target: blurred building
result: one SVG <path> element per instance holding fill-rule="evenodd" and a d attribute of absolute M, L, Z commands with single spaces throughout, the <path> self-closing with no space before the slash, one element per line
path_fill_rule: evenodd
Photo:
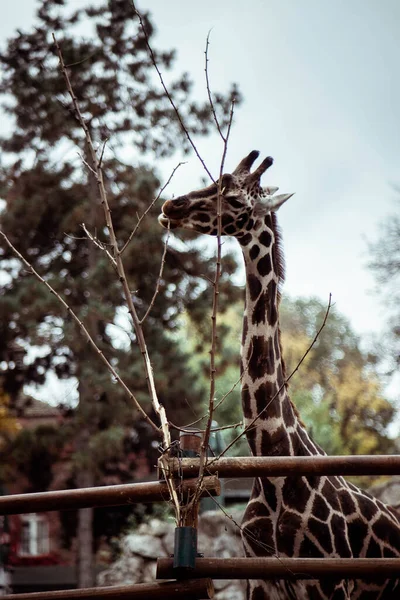
<path fill-rule="evenodd" d="M 59 511 L 32 513 L 20 515 L 11 515 L 7 518 L 8 524 L 9 544 L 7 560 L 11 586 L 14 593 L 18 593 L 59 589 L 70 589 L 75 587 L 75 553 L 73 549 L 65 550 L 62 538 L 62 525 Z M 25 397 L 18 401 L 14 410 L 15 416 L 21 428 L 35 430 L 38 426 L 49 425 L 59 427 L 65 422 L 66 417 L 62 410 L 39 400 Z M 63 488 L 69 472 L 69 453 L 67 448 L 55 470 L 51 489 Z M 26 477 L 19 473 L 12 481 L 8 481 L 4 487 L 4 494 L 18 494 L 30 491 L 30 483 Z"/>
<path fill-rule="evenodd" d="M 10 572 L 12 591 L 18 593 L 76 588 L 76 540 L 74 536 L 74 527 L 76 523 L 76 511 L 56 511 L 51 511 L 18 515 L 10 515 L 7 519 L 7 558 L 6 565 Z M 149 474 L 149 463 L 144 450 L 132 431 L 127 431 L 128 444 L 123 464 L 119 462 L 110 464 L 101 481 L 102 485 L 120 484 L 126 481 L 139 481 L 157 477 Z M 16 403 L 14 414 L 22 430 L 34 430 L 48 426 L 59 428 L 67 425 L 72 413 L 32 398 L 23 398 Z M 71 479 L 71 460 L 74 449 L 73 443 L 67 443 L 61 452 L 56 464 L 52 467 L 50 490 L 67 489 L 72 486 Z M 123 521 L 123 515 L 132 513 L 132 505 L 124 507 L 105 507 L 98 509 L 99 513 L 97 521 L 103 523 L 108 519 L 115 531 Z M 12 469 L 13 479 L 6 482 L 3 493 L 8 495 L 32 492 L 32 483 L 25 474 L 19 473 L 15 477 L 15 469 Z M 111 559 L 111 551 L 106 541 L 98 540 L 97 561 L 99 568 Z M 37 464 L 37 470 L 43 469 L 43 465 Z"/>

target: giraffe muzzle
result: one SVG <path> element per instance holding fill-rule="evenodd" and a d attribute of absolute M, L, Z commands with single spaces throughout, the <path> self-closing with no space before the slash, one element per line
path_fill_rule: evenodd
<path fill-rule="evenodd" d="M 164 214 L 163 213 L 158 216 L 158 221 L 161 226 L 167 229 L 175 229 L 179 227 L 181 223 L 181 221 L 179 220 L 175 220 L 171 219 Z"/>
<path fill-rule="evenodd" d="M 190 210 L 190 200 L 185 196 L 183 196 L 172 200 L 168 200 L 163 204 L 162 208 L 162 212 L 158 219 L 160 224 L 164 227 L 173 229 L 179 226 L 182 219 L 187 216 Z"/>

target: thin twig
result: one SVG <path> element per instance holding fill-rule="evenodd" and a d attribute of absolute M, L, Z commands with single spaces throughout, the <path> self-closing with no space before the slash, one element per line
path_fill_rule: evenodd
<path fill-rule="evenodd" d="M 106 138 L 103 143 L 101 154 L 99 160 L 99 168 L 101 168 L 106 145 L 109 139 L 110 138 Z"/>
<path fill-rule="evenodd" d="M 172 421 L 169 420 L 169 424 L 173 429 L 187 433 L 204 433 L 204 429 L 188 428 L 188 426 L 183 426 L 185 427 L 175 425 Z M 211 428 L 211 433 L 212 433 L 229 429 L 235 429 L 239 427 L 243 426 L 243 421 L 233 424 Z"/>
<path fill-rule="evenodd" d="M 280 557 L 275 553 L 274 547 L 269 545 L 262 542 L 257 538 L 248 530 L 240 525 L 225 509 L 215 497 L 209 494 L 209 498 L 210 497 L 225 516 L 227 518 L 235 525 L 242 535 L 246 537 L 255 543 L 260 547 L 267 551 L 268 554 L 278 559 L 278 561 Z"/>
<path fill-rule="evenodd" d="M 101 250 L 105 252 L 114 268 L 116 268 L 116 261 L 104 244 L 96 237 L 91 234 L 84 223 L 81 224 L 81 225 L 87 236 L 89 240 Z"/>
<path fill-rule="evenodd" d="M 228 445 L 220 454 L 217 458 L 221 457 L 244 435 L 252 428 L 257 421 L 269 407 L 272 403 L 279 395 L 282 390 L 296 373 L 307 356 L 312 349 L 326 324 L 331 307 L 332 294 L 329 294 L 329 301 L 323 321 L 312 341 L 296 366 L 267 404 L 245 428 L 235 439 L 231 441 Z"/>
<path fill-rule="evenodd" d="M 255 536 L 250 530 L 242 526 L 230 515 L 228 513 L 218 500 L 218 499 L 211 495 L 208 490 L 208 495 L 214 502 L 221 511 L 237 528 L 241 532 L 242 538 L 245 537 L 253 542 L 252 543 L 263 549 L 269 555 L 273 558 L 276 558 L 282 565 L 283 563 L 282 558 L 277 554 L 275 548 L 265 543 L 260 541 L 259 537 Z M 291 570 L 286 566 L 287 573 L 293 574 Z"/>
<path fill-rule="evenodd" d="M 209 60 L 208 57 L 208 51 L 210 43 L 209 41 L 210 39 L 211 29 L 207 35 L 206 41 L 205 58 L 205 70 L 206 86 L 210 105 L 214 121 L 219 134 L 225 144 L 226 140 L 222 131 L 217 117 L 215 108 L 212 96 L 210 84 L 209 80 L 208 65 Z"/>
<path fill-rule="evenodd" d="M 158 75 L 160 82 L 169 101 L 175 113 L 181 127 L 201 164 L 213 183 L 216 183 L 211 173 L 205 163 L 191 137 L 189 132 L 177 107 L 169 92 L 157 63 L 154 53 L 150 45 L 148 36 L 144 24 L 143 20 L 141 15 L 134 5 L 133 6 L 134 10 L 139 20 L 140 25 L 145 38 L 146 45 L 148 49 L 152 63 Z"/>
<path fill-rule="evenodd" d="M 159 292 L 162 278 L 165 265 L 165 260 L 168 247 L 169 238 L 170 234 L 170 228 L 168 222 L 168 229 L 164 245 L 164 248 L 161 261 L 159 273 L 156 284 L 155 290 L 153 296 L 147 309 L 144 315 L 139 322 L 141 326 L 147 318 L 151 311 L 154 305 L 156 299 Z"/>
<path fill-rule="evenodd" d="M 252 350 L 248 359 L 246 367 L 243 370 L 240 376 L 234 383 L 228 392 L 226 392 L 214 406 L 214 414 L 219 407 L 234 390 L 241 381 L 243 377 L 247 371 L 251 360 L 254 347 L 252 343 Z M 208 412 L 203 415 L 192 422 L 185 425 L 184 428 L 190 428 L 203 420 L 208 417 Z"/>
<path fill-rule="evenodd" d="M 141 223 L 151 209 L 159 199 L 161 195 L 167 187 L 171 181 L 175 174 L 175 173 L 179 167 L 187 162 L 179 162 L 174 168 L 165 184 L 162 186 L 157 195 L 138 219 L 138 221 L 136 225 L 130 234 L 127 240 L 119 252 L 121 256 L 125 250 L 136 233 Z"/>
<path fill-rule="evenodd" d="M 216 373 L 216 360 L 217 328 L 217 320 L 219 301 L 219 284 L 221 273 L 221 267 L 222 247 L 221 243 L 222 229 L 222 210 L 223 184 L 222 177 L 226 156 L 234 109 L 234 100 L 232 100 L 228 126 L 223 148 L 218 182 L 217 201 L 217 251 L 215 276 L 213 284 L 214 289 L 213 294 L 213 302 L 211 319 L 212 323 L 210 357 L 210 386 L 208 416 L 201 447 L 200 456 L 199 478 L 196 491 L 193 497 L 194 501 L 198 500 L 200 496 L 207 456 L 214 412 L 214 404 Z"/>
<path fill-rule="evenodd" d="M 86 141 L 90 154 L 90 158 L 94 168 L 96 181 L 98 186 L 101 203 L 104 213 L 114 254 L 118 276 L 122 286 L 130 315 L 133 323 L 144 365 L 149 393 L 154 409 L 160 420 L 164 446 L 169 447 L 171 443 L 170 433 L 165 409 L 159 402 L 155 386 L 152 368 L 143 332 L 133 301 L 126 276 L 123 262 L 121 257 L 111 216 L 111 212 L 104 184 L 103 174 L 92 140 L 90 132 L 81 112 L 64 63 L 62 53 L 54 34 L 53 38 L 57 51 L 61 68 L 76 116 L 85 135 Z M 163 456 L 160 460 L 160 467 L 164 473 L 175 508 L 176 516 L 178 523 L 180 518 L 180 507 L 174 482 L 168 471 L 168 458 Z"/>
<path fill-rule="evenodd" d="M 150 418 L 143 409 L 131 391 L 114 368 L 112 366 L 98 346 L 83 323 L 76 314 L 58 292 L 39 274 L 29 262 L 17 249 L 12 243 L 4 232 L 0 230 L 0 234 L 12 251 L 26 267 L 41 283 L 45 285 L 50 292 L 54 295 L 71 316 L 84 334 L 94 350 L 99 356 L 117 382 L 121 385 L 129 397 L 133 402 L 136 408 L 141 414 L 146 421 L 160 437 L 160 429 Z"/>

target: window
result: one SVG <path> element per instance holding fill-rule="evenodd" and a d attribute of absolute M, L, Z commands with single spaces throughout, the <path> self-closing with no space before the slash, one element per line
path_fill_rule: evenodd
<path fill-rule="evenodd" d="M 49 553 L 49 525 L 47 520 L 43 515 L 33 514 L 21 515 L 21 532 L 19 552 L 20 556 L 37 556 Z"/>

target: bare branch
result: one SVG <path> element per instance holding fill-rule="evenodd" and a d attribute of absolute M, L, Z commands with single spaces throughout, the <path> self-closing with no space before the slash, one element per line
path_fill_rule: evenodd
<path fill-rule="evenodd" d="M 109 139 L 110 138 L 106 138 L 103 143 L 101 154 L 99 160 L 99 168 L 101 168 L 104 154 L 105 148 L 107 143 Z"/>
<path fill-rule="evenodd" d="M 192 428 L 188 429 L 188 426 L 184 427 L 181 427 L 176 425 L 171 421 L 169 421 L 169 425 L 174 429 L 178 431 L 189 433 L 204 433 L 204 429 L 196 429 Z M 235 429 L 239 427 L 243 426 L 243 421 L 240 421 L 240 422 L 233 424 L 223 426 L 219 427 L 215 427 L 211 428 L 211 433 L 212 433 L 229 429 Z"/>
<path fill-rule="evenodd" d="M 162 186 L 157 195 L 152 201 L 147 208 L 139 218 L 138 216 L 138 221 L 136 225 L 130 234 L 127 240 L 122 248 L 118 253 L 122 255 L 125 250 L 136 233 L 142 221 L 151 209 L 159 199 L 164 190 L 165 190 L 171 181 L 175 174 L 178 168 L 187 162 L 179 162 L 174 168 L 165 184 Z"/>
<path fill-rule="evenodd" d="M 213 284 L 214 289 L 213 296 L 213 303 L 211 319 L 212 323 L 210 358 L 210 390 L 208 420 L 203 441 L 203 449 L 207 450 L 209 439 L 209 435 L 213 418 L 214 408 L 216 361 L 217 325 L 217 319 L 219 300 L 219 284 L 221 273 L 221 268 L 222 246 L 221 242 L 222 230 L 222 198 L 223 194 L 222 183 L 222 176 L 224 168 L 229 138 L 231 124 L 233 117 L 233 108 L 234 104 L 232 103 L 227 134 L 226 138 L 224 138 L 224 146 L 221 160 L 218 184 L 217 207 L 217 252 L 215 278 Z"/>
<path fill-rule="evenodd" d="M 41 276 L 21 253 L 15 247 L 4 232 L 0 230 L 0 234 L 12 251 L 26 267 L 58 300 L 77 324 L 94 350 L 99 356 L 117 382 L 121 385 L 129 397 L 133 402 L 136 408 L 141 414 L 146 421 L 151 426 L 158 436 L 160 436 L 160 428 L 150 419 L 137 400 L 134 395 L 127 386 L 99 348 L 82 321 L 80 319 L 58 292 Z"/>
<path fill-rule="evenodd" d="M 257 421 L 279 395 L 282 390 L 287 384 L 298 370 L 303 362 L 314 346 L 326 324 L 332 304 L 332 294 L 329 294 L 329 299 L 325 315 L 322 323 L 315 335 L 312 341 L 296 366 L 267 404 L 250 423 L 250 424 L 246 426 L 242 433 L 234 439 L 228 445 L 221 453 L 218 458 L 222 457 L 242 436 L 252 428 Z"/>
<path fill-rule="evenodd" d="M 63 59 L 62 53 L 54 34 L 53 38 L 58 54 L 60 65 L 73 106 L 77 118 L 84 133 L 95 175 L 96 180 L 108 230 L 116 264 L 119 279 L 123 289 L 128 308 L 134 327 L 144 365 L 149 393 L 154 409 L 160 420 L 164 446 L 169 447 L 171 443 L 170 433 L 165 409 L 159 402 L 155 386 L 152 368 L 142 328 L 132 298 L 127 280 L 123 263 L 115 233 L 103 178 L 103 173 L 95 151 L 90 132 L 80 110 L 77 99 L 73 90 Z M 180 518 L 180 508 L 174 481 L 168 472 L 168 457 L 161 457 L 160 462 L 161 468 L 164 472 L 165 476 L 175 508 L 177 522 Z"/>
<path fill-rule="evenodd" d="M 208 175 L 213 182 L 215 181 L 201 156 L 198 151 L 183 120 L 179 111 L 167 88 L 151 47 L 141 14 L 138 11 L 134 5 L 134 12 L 138 17 L 140 24 L 153 65 L 158 75 L 160 82 L 169 101 L 176 115 L 181 127 L 201 164 Z"/>
<path fill-rule="evenodd" d="M 100 242 L 100 240 L 96 237 L 98 236 L 93 236 L 89 231 L 84 223 L 81 224 L 81 225 L 87 236 L 89 240 L 101 250 L 105 252 L 110 260 L 110 261 L 114 268 L 116 268 L 116 261 L 114 257 L 113 257 L 106 247 L 104 243 Z M 81 238 L 84 239 L 86 238 Z"/>
<path fill-rule="evenodd" d="M 170 229 L 168 225 L 168 229 L 164 245 L 164 249 L 161 261 L 159 273 L 156 284 L 155 290 L 153 296 L 149 305 L 143 317 L 140 321 L 141 326 L 147 318 L 151 311 L 154 305 L 156 299 L 159 292 L 165 263 L 166 254 L 167 252 L 170 233 Z"/>
<path fill-rule="evenodd" d="M 221 129 L 216 113 L 211 91 L 209 79 L 208 66 L 209 59 L 208 58 L 208 51 L 210 43 L 209 41 L 210 39 L 211 29 L 207 35 L 206 41 L 205 58 L 205 71 L 206 85 L 208 96 L 209 101 L 212 113 L 216 127 L 224 143 L 226 140 L 224 135 Z"/>
<path fill-rule="evenodd" d="M 222 204 L 223 188 L 222 177 L 226 156 L 234 108 L 234 101 L 232 101 L 227 134 L 224 140 L 224 144 L 219 173 L 217 199 L 217 251 L 215 276 L 213 284 L 214 289 L 213 294 L 213 302 L 211 319 L 212 323 L 210 357 L 210 386 L 208 416 L 201 447 L 198 485 L 195 493 L 193 497 L 193 502 L 199 501 L 205 469 L 214 412 L 215 389 L 216 373 L 216 354 L 217 332 L 217 318 L 219 302 L 219 284 L 221 272 L 221 266 L 222 246 L 221 242 L 222 228 Z"/>
<path fill-rule="evenodd" d="M 241 381 L 244 375 L 247 371 L 250 362 L 252 357 L 254 347 L 252 346 L 252 350 L 248 359 L 246 367 L 242 372 L 240 376 L 234 383 L 230 389 L 226 392 L 214 406 L 214 413 L 219 407 L 234 390 Z M 191 423 L 185 425 L 184 428 L 191 428 L 198 423 L 208 417 L 208 412 Z"/>
<path fill-rule="evenodd" d="M 218 499 L 211 495 L 208 490 L 208 496 L 214 501 L 217 506 L 225 516 L 225 517 L 229 519 L 241 533 L 241 535 L 252 541 L 252 544 L 257 546 L 269 555 L 274 558 L 283 565 L 288 573 L 292 574 L 292 571 L 287 567 L 284 564 L 281 557 L 275 552 L 275 548 L 261 541 L 258 537 L 253 534 L 251 530 L 246 527 L 242 527 L 225 509 L 218 500 Z"/>

